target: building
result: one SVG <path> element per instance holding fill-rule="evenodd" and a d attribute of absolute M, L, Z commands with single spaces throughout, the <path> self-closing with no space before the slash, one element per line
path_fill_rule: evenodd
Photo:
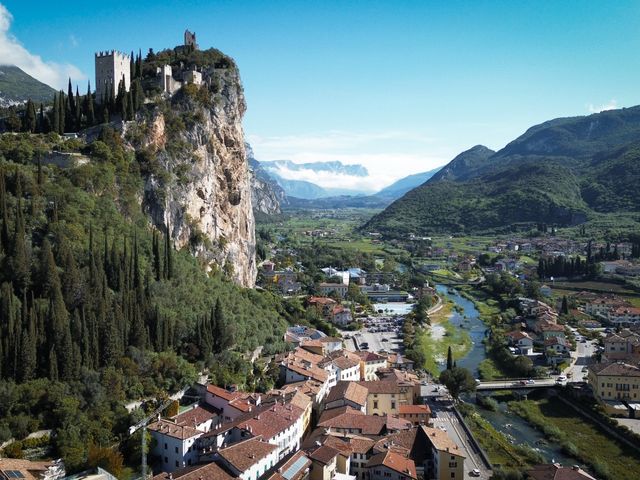
<path fill-rule="evenodd" d="M 196 406 L 187 411 L 168 419 L 159 419 L 148 426 L 148 430 L 156 442 L 153 452 L 159 459 L 163 471 L 170 472 L 183 467 L 194 465 L 199 462 L 199 453 L 195 442 L 205 433 L 218 426 L 220 422 L 219 410 L 205 404 Z"/>
<path fill-rule="evenodd" d="M 339 450 L 327 445 L 320 445 L 315 448 L 310 450 L 307 455 L 312 462 L 309 479 L 312 480 L 334 480 L 337 474 L 349 475 L 349 469 L 350 465 L 348 452 Z"/>
<path fill-rule="evenodd" d="M 411 422 L 415 425 L 429 425 L 431 422 L 431 412 L 430 408 L 426 405 L 400 405 L 398 413 L 399 418 L 407 420 Z"/>
<path fill-rule="evenodd" d="M 462 480 L 465 478 L 464 465 L 465 456 L 462 451 L 454 441 L 449 437 L 447 433 L 437 428 L 421 427 L 426 435 L 428 443 L 431 449 L 431 459 L 428 463 L 428 466 L 425 477 L 437 480 Z"/>
<path fill-rule="evenodd" d="M 348 407 L 366 413 L 368 390 L 366 387 L 360 385 L 356 382 L 350 381 L 340 381 L 329 392 L 323 403 L 325 411 L 326 410 L 334 409 L 340 407 Z"/>
<path fill-rule="evenodd" d="M 612 361 L 623 360 L 635 362 L 640 361 L 640 334 L 633 332 L 628 329 L 624 329 L 619 332 L 609 334 L 604 340 L 604 344 L 603 361 Z"/>
<path fill-rule="evenodd" d="M 352 315 L 350 309 L 346 308 L 341 305 L 337 305 L 332 309 L 330 318 L 332 323 L 336 325 L 343 326 L 343 327 L 349 324 L 353 321 Z"/>
<path fill-rule="evenodd" d="M 116 96 L 121 81 L 124 80 L 125 91 L 129 91 L 131 82 L 130 71 L 130 56 L 126 54 L 113 50 L 109 51 L 99 52 L 95 54 L 95 73 L 96 101 L 101 104 L 108 95 Z"/>
<path fill-rule="evenodd" d="M 203 479 L 212 480 L 231 480 L 236 478 L 216 463 L 212 462 L 205 464 L 199 465 L 195 467 L 186 467 L 180 468 L 172 472 L 163 472 L 153 477 L 153 480 L 199 480 Z"/>
<path fill-rule="evenodd" d="M 589 367 L 588 376 L 589 383 L 593 390 L 595 397 L 604 404 L 605 409 L 610 413 L 621 413 L 620 409 L 616 407 L 616 402 L 627 402 L 637 403 L 640 399 L 640 367 L 622 362 L 609 362 L 592 365 Z"/>
<path fill-rule="evenodd" d="M 534 480 L 596 480 L 595 478 L 583 470 L 579 466 L 563 467 L 562 465 L 555 463 L 557 464 L 549 464 L 537 465 L 526 471 L 529 479 Z"/>
<path fill-rule="evenodd" d="M 231 445 L 218 451 L 216 456 L 216 460 L 227 468 L 232 473 L 234 477 L 244 480 L 257 480 L 278 463 L 278 450 L 276 445 L 265 442 L 258 436 Z"/>
<path fill-rule="evenodd" d="M 59 461 L 34 461 L 23 459 L 0 458 L 0 479 L 5 480 L 56 480 L 64 478 L 66 474 L 63 464 Z"/>
<path fill-rule="evenodd" d="M 193 50 L 197 50 L 199 49 L 199 45 L 197 44 L 196 37 L 196 33 L 194 32 L 190 32 L 187 28 L 184 33 L 184 46 L 193 48 Z"/>
<path fill-rule="evenodd" d="M 379 370 L 387 368 L 387 358 L 374 352 L 363 351 L 354 352 L 360 357 L 360 376 L 362 380 L 369 381 L 373 381 L 378 379 L 377 374 Z"/>
<path fill-rule="evenodd" d="M 518 353 L 522 355 L 531 355 L 533 351 L 533 340 L 530 335 L 526 332 L 520 331 L 514 331 L 506 334 L 507 339 L 510 345 L 514 346 L 518 349 Z"/>
<path fill-rule="evenodd" d="M 417 480 L 417 476 L 415 463 L 410 459 L 398 453 L 388 450 L 388 451 L 380 453 L 372 457 L 367 464 L 369 474 L 368 478 L 371 480 L 408 480 L 412 479 Z"/>
<path fill-rule="evenodd" d="M 378 381 L 361 381 L 357 383 L 366 388 L 368 392 L 366 413 L 373 415 L 394 415 L 398 414 L 400 405 L 413 405 L 417 397 L 414 389 L 414 385 L 410 383 L 393 380 L 382 380 Z"/>
<path fill-rule="evenodd" d="M 304 480 L 308 478 L 312 462 L 303 451 L 298 451 L 298 452 L 285 461 L 275 469 L 267 479 L 268 480 Z"/>
<path fill-rule="evenodd" d="M 332 293 L 336 294 L 343 298 L 345 297 L 348 291 L 348 284 L 340 283 L 328 283 L 324 282 L 319 284 L 318 291 L 323 295 L 328 295 Z"/>

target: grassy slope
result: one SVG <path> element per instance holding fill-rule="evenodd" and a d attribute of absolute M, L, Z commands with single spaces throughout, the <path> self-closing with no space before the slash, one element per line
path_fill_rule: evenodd
<path fill-rule="evenodd" d="M 35 79 L 17 67 L 13 66 L 0 66 L 0 97 L 14 101 L 27 101 L 30 97 L 33 101 L 47 103 L 52 102 L 55 90 L 49 86 Z"/>

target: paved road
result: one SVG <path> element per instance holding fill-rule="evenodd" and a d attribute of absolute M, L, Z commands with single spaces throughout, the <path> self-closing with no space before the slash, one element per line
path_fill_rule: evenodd
<path fill-rule="evenodd" d="M 372 324 L 368 327 L 363 327 L 363 329 L 355 333 L 349 332 L 344 332 L 343 335 L 352 336 L 357 342 L 358 348 L 374 352 L 379 352 L 383 351 L 390 352 L 401 352 L 403 349 L 403 342 L 395 330 L 396 326 L 401 328 L 401 324 L 394 323 L 393 320 L 389 320 L 390 317 L 382 316 L 384 317 L 372 317 L 368 319 Z M 351 339 L 346 342 L 347 349 L 357 350 Z M 387 324 L 392 323 L 394 327 L 382 327 L 382 323 Z M 360 348 L 364 343 L 368 343 L 368 349 Z M 391 331 L 371 331 L 383 328 Z"/>
<path fill-rule="evenodd" d="M 557 377 L 550 377 L 552 378 L 535 380 L 533 384 L 523 384 L 518 380 L 496 381 L 482 382 L 477 385 L 477 390 L 490 390 L 522 388 L 522 389 L 537 388 L 543 388 L 555 385 Z"/>
<path fill-rule="evenodd" d="M 566 369 L 565 369 L 563 373 L 568 376 L 570 382 L 578 382 L 583 381 L 583 377 L 588 374 L 582 370 L 595 361 L 592 356 L 595 355 L 597 347 L 597 341 L 588 340 L 584 343 L 578 340 L 576 346 L 576 351 L 571 353 L 572 365 Z"/>
<path fill-rule="evenodd" d="M 444 427 L 449 436 L 464 452 L 466 457 L 464 466 L 465 478 L 472 478 L 468 473 L 477 468 L 481 473 L 480 477 L 475 477 L 487 480 L 491 477 L 492 472 L 486 468 L 480 457 L 474 453 L 471 442 L 462 426 L 460 426 L 458 419 L 453 411 L 449 410 L 445 407 L 432 407 L 438 416 L 432 419 L 434 428 Z"/>

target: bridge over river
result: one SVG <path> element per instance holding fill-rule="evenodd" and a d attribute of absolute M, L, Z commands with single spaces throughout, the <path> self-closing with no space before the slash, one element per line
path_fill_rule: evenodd
<path fill-rule="evenodd" d="M 476 387 L 477 391 L 513 390 L 518 389 L 528 390 L 553 387 L 560 384 L 556 381 L 556 377 L 552 377 L 547 379 L 531 380 L 524 379 L 520 380 L 516 380 L 512 379 L 504 381 L 491 381 L 479 382 Z"/>

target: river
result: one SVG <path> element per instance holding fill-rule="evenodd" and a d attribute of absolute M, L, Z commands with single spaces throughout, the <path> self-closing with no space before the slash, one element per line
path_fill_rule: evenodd
<path fill-rule="evenodd" d="M 498 410 L 494 412 L 478 407 L 480 413 L 495 429 L 504 434 L 515 444 L 526 444 L 538 451 L 548 462 L 559 462 L 565 465 L 571 465 L 577 463 L 575 459 L 566 456 L 556 444 L 546 442 L 542 434 L 517 415 L 509 413 L 506 402 L 498 402 Z M 452 287 L 444 285 L 435 285 L 438 294 L 453 301 L 457 308 L 450 317 L 450 323 L 458 327 L 466 329 L 469 333 L 473 344 L 472 349 L 462 358 L 457 360 L 457 365 L 466 368 L 472 372 L 475 378 L 478 378 L 478 366 L 486 357 L 485 346 L 483 342 L 488 329 L 479 317 L 479 313 L 473 302 L 463 297 Z M 464 399 L 469 402 L 475 403 L 475 395 Z"/>

